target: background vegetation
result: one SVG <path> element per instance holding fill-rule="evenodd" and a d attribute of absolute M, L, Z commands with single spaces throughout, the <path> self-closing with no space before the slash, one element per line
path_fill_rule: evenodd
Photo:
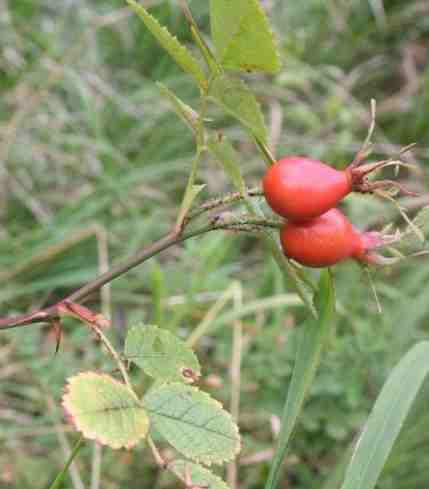
<path fill-rule="evenodd" d="M 0 1 L 0 309 L 3 315 L 39 307 L 62 297 L 119 258 L 129 255 L 167 232 L 174 221 L 193 153 L 191 134 L 159 96 L 156 79 L 175 89 L 191 105 L 197 93 L 121 0 Z M 298 153 L 320 158 L 344 168 L 364 140 L 369 120 L 369 98 L 378 101 L 377 153 L 383 155 L 415 141 L 420 145 L 411 158 L 422 169 L 418 178 L 403 175 L 426 203 L 429 116 L 429 7 L 426 1 L 376 0 L 349 2 L 341 0 L 294 2 L 264 1 L 276 30 L 284 61 L 283 71 L 275 77 L 248 76 L 265 110 L 276 155 Z M 102 307 L 114 317 L 112 336 L 119 345 L 128 326 L 138 321 L 154 322 L 184 336 L 197 327 L 235 279 L 242 286 L 244 337 L 240 421 L 245 446 L 239 460 L 240 488 L 260 488 L 264 482 L 293 361 L 295 328 L 304 315 L 290 290 L 258 241 L 249 236 L 217 233 L 200 238 L 170 250 L 118 280 L 101 297 Z M 340 316 L 290 451 L 285 488 L 333 488 L 344 454 L 357 435 L 388 372 L 410 345 L 427 335 L 429 269 L 422 258 L 377 273 L 375 279 L 384 313 L 379 314 L 365 274 L 353 263 L 335 267 Z M 3 332 L 0 337 L 0 487 L 43 488 L 63 464 L 68 443 L 76 436 L 61 433 L 64 422 L 59 403 L 65 378 L 83 369 L 111 368 L 86 330 L 69 321 L 59 356 L 54 357 L 55 341 L 49 331 L 34 327 Z M 143 446 L 131 452 L 100 451 L 87 442 L 69 487 L 86 487 L 101 462 L 103 488 L 175 487 L 177 483 L 157 470 Z M 379 488 L 427 488 L 429 469 L 424 455 L 429 439 L 428 394 L 422 394 L 387 466 Z M 213 321 L 197 352 L 204 367 L 203 386 L 228 406 L 231 396 L 232 322 L 237 311 L 229 302 Z M 232 120 L 221 120 L 212 112 L 213 125 L 231 136 L 247 163 L 243 171 L 249 186 L 258 184 L 265 167 L 258 152 Z M 400 218 L 395 209 L 369 197 L 352 196 L 345 203 L 357 226 L 365 228 Z M 146 1 L 154 15 L 184 42 L 191 37 L 176 1 Z M 200 177 L 208 184 L 204 197 L 230 191 L 221 169 L 208 158 Z M 208 31 L 208 5 L 197 0 L 188 2 L 200 26 Z"/>

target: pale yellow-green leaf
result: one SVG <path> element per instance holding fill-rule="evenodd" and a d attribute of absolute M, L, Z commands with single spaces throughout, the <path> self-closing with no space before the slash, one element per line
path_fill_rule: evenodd
<path fill-rule="evenodd" d="M 206 76 L 199 63 L 186 47 L 179 42 L 176 37 L 172 36 L 166 27 L 161 26 L 157 20 L 141 5 L 134 0 L 126 0 L 130 6 L 143 21 L 147 27 L 165 50 L 169 53 L 180 67 L 186 72 L 193 76 L 194 79 L 201 88 L 206 89 L 207 85 Z"/>
<path fill-rule="evenodd" d="M 249 128 L 252 132 L 261 142 L 266 143 L 267 139 L 267 131 L 260 106 L 254 95 L 243 81 L 237 78 L 224 74 L 214 78 L 210 85 L 209 94 L 214 102 Z"/>
<path fill-rule="evenodd" d="M 181 340 L 168 331 L 152 325 L 138 325 L 131 328 L 127 335 L 125 345 L 125 357 L 133 362 L 145 371 L 146 374 L 156 379 L 172 382 L 186 382 L 200 376 L 200 366 L 197 358 L 192 349 Z"/>
<path fill-rule="evenodd" d="M 208 147 L 215 157 L 223 166 L 225 170 L 235 187 L 243 196 L 246 195 L 246 186 L 241 171 L 239 163 L 240 157 L 226 137 L 223 135 L 213 135 L 208 142 Z"/>
<path fill-rule="evenodd" d="M 202 487 L 206 487 L 210 489 L 228 489 L 228 487 L 224 481 L 219 477 L 206 468 L 188 461 L 178 459 L 180 460 L 175 460 L 169 464 L 169 469 L 174 473 L 184 482 L 190 482 L 193 486 Z M 186 481 L 186 477 L 190 477 L 190 481 Z"/>
<path fill-rule="evenodd" d="M 199 185 L 195 185 L 195 181 L 197 174 L 201 158 L 202 150 L 198 145 L 197 147 L 197 151 L 192 163 L 191 171 L 189 175 L 187 184 L 184 195 L 182 201 L 180 209 L 176 222 L 176 228 L 181 229 L 187 214 L 191 207 L 195 199 L 201 191 L 205 188 L 205 184 Z"/>
<path fill-rule="evenodd" d="M 170 103 L 174 111 L 193 131 L 197 132 L 198 122 L 198 113 L 193 110 L 190 106 L 185 103 L 180 99 L 170 90 L 162 83 L 158 82 L 157 84 L 159 88 L 161 93 Z"/>
<path fill-rule="evenodd" d="M 182 223 L 188 212 L 192 206 L 194 201 L 199 194 L 206 186 L 206 184 L 195 185 L 193 184 L 189 186 L 188 185 L 182 203 L 178 218 L 178 223 Z"/>
<path fill-rule="evenodd" d="M 76 428 L 87 438 L 92 439 L 116 449 L 125 447 L 130 448 L 135 445 L 146 436 L 149 426 L 149 419 L 141 402 L 125 385 L 107 375 L 90 372 L 85 372 L 70 378 L 62 402 L 67 415 Z"/>
<path fill-rule="evenodd" d="M 225 411 L 220 403 L 196 388 L 182 384 L 167 384 L 152 390 L 145 396 L 144 403 L 154 427 L 176 450 L 194 461 L 208 465 L 212 463 L 220 464 L 232 460 L 240 448 L 240 439 L 237 426 L 233 421 L 229 413 Z"/>
<path fill-rule="evenodd" d="M 281 64 L 274 36 L 266 15 L 258 0 L 210 0 L 211 25 L 212 37 L 220 60 L 223 66 L 228 69 L 247 71 L 260 71 L 272 73 L 279 71 Z"/>

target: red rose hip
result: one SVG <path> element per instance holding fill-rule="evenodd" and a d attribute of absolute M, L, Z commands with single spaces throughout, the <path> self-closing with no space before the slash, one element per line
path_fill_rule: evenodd
<path fill-rule="evenodd" d="M 334 265 L 349 258 L 353 258 L 359 261 L 369 263 L 385 263 L 388 259 L 374 253 L 372 249 L 391 243 L 394 239 L 390 236 L 385 237 L 376 232 L 361 233 L 352 225 L 340 210 L 332 209 L 321 216 L 302 223 L 287 222 L 282 229 L 280 236 L 283 250 L 286 256 L 306 266 L 318 268 Z"/>
<path fill-rule="evenodd" d="M 358 159 L 341 172 L 320 161 L 300 156 L 289 156 L 278 161 L 268 169 L 263 180 L 263 190 L 267 202 L 274 212 L 292 221 L 303 222 L 321 215 L 337 205 L 340 201 L 352 191 L 369 192 L 381 187 L 395 186 L 406 192 L 400 185 L 389 180 L 374 182 L 369 182 L 366 177 L 370 173 L 375 170 L 389 165 L 388 161 L 382 161 L 361 165 Z"/>
<path fill-rule="evenodd" d="M 293 221 L 304 221 L 321 215 L 333 207 L 350 192 L 352 187 L 351 176 L 346 172 L 339 171 L 319 161 L 303 157 L 293 156 L 282 159 L 269 168 L 263 180 L 264 195 L 269 205 L 274 212 Z"/>

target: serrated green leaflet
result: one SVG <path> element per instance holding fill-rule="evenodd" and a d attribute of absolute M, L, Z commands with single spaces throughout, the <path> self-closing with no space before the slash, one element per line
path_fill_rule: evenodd
<path fill-rule="evenodd" d="M 390 375 L 377 399 L 364 430 L 356 445 L 355 450 L 348 468 L 346 474 L 342 489 L 374 489 L 383 467 L 415 398 L 429 372 L 429 342 L 425 341 L 414 346 L 401 360 Z"/>
<path fill-rule="evenodd" d="M 318 291 L 314 300 L 318 313 L 318 319 L 310 319 L 303 325 L 297 351 L 294 368 L 283 412 L 281 430 L 277 447 L 266 484 L 264 489 L 273 489 L 277 487 L 280 478 L 282 465 L 291 436 L 304 402 L 305 397 L 314 378 L 320 359 L 320 355 L 328 337 L 333 320 L 335 305 L 335 296 L 333 284 L 329 271 L 323 271 L 320 279 Z"/>
<path fill-rule="evenodd" d="M 149 424 L 149 419 L 141 403 L 131 391 L 123 384 L 106 375 L 99 374 L 92 372 L 85 372 L 68 379 L 68 387 L 63 399 L 63 407 L 75 426 L 86 438 L 93 439 L 112 448 L 130 448 L 147 435 Z"/>
<path fill-rule="evenodd" d="M 189 346 L 169 332 L 155 326 L 149 325 L 139 325 L 131 328 L 127 335 L 125 345 L 125 356 L 145 371 L 145 373 L 152 377 L 163 381 L 178 382 L 186 381 L 200 375 L 200 366 L 196 356 Z"/>
<path fill-rule="evenodd" d="M 206 468 L 188 461 L 182 460 L 176 460 L 169 464 L 169 469 L 173 472 L 185 483 L 191 482 L 192 486 L 205 487 L 212 489 L 228 489 L 228 487 L 224 481 Z M 190 481 L 186 481 L 186 477 L 190 477 Z"/>
<path fill-rule="evenodd" d="M 242 195 L 246 195 L 246 186 L 239 166 L 240 157 L 231 144 L 225 136 L 213 135 L 208 142 L 208 148 L 213 153 L 216 158 L 223 166 L 235 187 Z"/>
<path fill-rule="evenodd" d="M 175 383 L 177 384 L 167 384 L 152 390 L 145 396 L 144 403 L 152 423 L 160 433 L 176 450 L 194 461 L 208 465 L 212 463 L 222 463 L 232 460 L 240 448 L 240 439 L 237 427 L 229 414 L 222 408 L 221 404 L 205 393 L 200 391 L 197 388 Z"/>
<path fill-rule="evenodd" d="M 210 0 L 211 27 L 212 35 L 220 61 L 225 68 L 246 71 L 260 71 L 274 73 L 280 69 L 280 61 L 273 33 L 270 27 L 267 17 L 258 0 Z"/>
<path fill-rule="evenodd" d="M 227 112 L 236 118 L 251 130 L 254 135 L 261 141 L 265 143 L 267 139 L 267 132 L 262 111 L 255 97 L 244 82 L 237 78 L 222 74 L 214 79 L 210 84 L 209 93 L 214 102 L 220 106 Z"/>
<path fill-rule="evenodd" d="M 146 9 L 134 0 L 126 0 L 130 6 L 143 21 L 146 26 L 151 32 L 161 45 L 173 58 L 180 67 L 186 72 L 193 76 L 194 79 L 201 88 L 206 89 L 206 77 L 199 63 L 185 46 L 180 43 L 177 38 L 171 35 L 167 28 L 161 26 L 157 20 L 152 15 L 148 13 Z"/>

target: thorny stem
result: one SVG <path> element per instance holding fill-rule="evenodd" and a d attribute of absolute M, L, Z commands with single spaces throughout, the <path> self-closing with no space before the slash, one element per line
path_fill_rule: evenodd
<path fill-rule="evenodd" d="M 235 221 L 224 222 L 221 220 L 214 220 L 202 227 L 185 232 L 183 226 L 181 230 L 174 230 L 161 239 L 150 245 L 144 248 L 134 256 L 115 266 L 110 270 L 102 274 L 97 278 L 79 289 L 64 299 L 53 305 L 41 310 L 28 314 L 8 318 L 0 319 L 0 329 L 10 329 L 37 323 L 50 323 L 60 317 L 59 309 L 68 303 L 83 301 L 94 292 L 149 259 L 163 251 L 173 246 L 181 243 L 189 239 L 217 230 L 228 230 L 245 231 L 267 227 L 274 228 L 279 227 L 279 223 L 259 217 L 252 217 L 248 218 L 240 218 Z"/>
<path fill-rule="evenodd" d="M 245 197 L 242 193 L 238 192 L 234 192 L 226 195 L 223 197 L 209 201 L 200 206 L 197 210 L 189 214 L 186 220 L 187 222 L 200 216 L 206 212 L 210 211 L 216 208 L 231 204 L 239 201 L 244 199 Z M 247 196 L 253 197 L 256 196 L 263 196 L 263 190 L 259 187 L 255 187 L 247 190 Z"/>

